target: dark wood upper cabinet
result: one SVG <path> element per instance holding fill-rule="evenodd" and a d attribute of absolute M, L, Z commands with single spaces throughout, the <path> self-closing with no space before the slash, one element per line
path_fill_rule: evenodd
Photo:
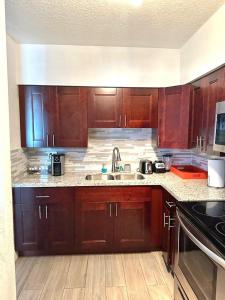
<path fill-rule="evenodd" d="M 92 88 L 89 96 L 88 105 L 88 128 L 113 128 L 122 127 L 122 88 Z"/>
<path fill-rule="evenodd" d="M 164 148 L 179 148 L 184 149 L 189 147 L 190 123 L 190 116 L 192 89 L 191 85 L 185 85 L 183 86 L 179 86 L 159 89 L 159 109 L 158 132 L 158 143 L 159 147 Z"/>
<path fill-rule="evenodd" d="M 123 121 L 123 127 L 132 128 L 158 128 L 158 88 L 123 88 L 123 110 L 124 114 Z"/>
<path fill-rule="evenodd" d="M 87 130 L 87 110 L 88 90 L 87 88 L 71 87 L 55 87 L 55 98 L 53 93 L 55 113 L 54 112 L 55 119 L 54 117 L 53 136 L 53 146 L 58 147 L 87 147 L 87 138 L 88 134 Z"/>
<path fill-rule="evenodd" d="M 49 88 L 44 86 L 19 86 L 20 110 L 21 137 L 21 147 L 47 147 L 48 145 L 49 132 L 52 125 L 51 122 L 51 101 L 49 93 Z"/>
<path fill-rule="evenodd" d="M 94 128 L 156 128 L 158 123 L 158 88 L 92 88 L 89 99 L 88 112 L 89 127 Z"/>
<path fill-rule="evenodd" d="M 19 86 L 20 106 L 21 141 L 22 147 L 87 147 L 88 132 L 87 127 L 87 111 L 88 89 L 84 88 L 72 87 L 34 86 Z"/>

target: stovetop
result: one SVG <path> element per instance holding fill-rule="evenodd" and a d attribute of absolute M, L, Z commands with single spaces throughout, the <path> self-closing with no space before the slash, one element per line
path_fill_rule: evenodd
<path fill-rule="evenodd" d="M 181 210 L 189 219 L 191 221 L 195 224 L 197 228 L 201 230 L 214 245 L 225 255 L 225 201 L 206 201 L 202 202 L 178 202 L 178 206 Z"/>

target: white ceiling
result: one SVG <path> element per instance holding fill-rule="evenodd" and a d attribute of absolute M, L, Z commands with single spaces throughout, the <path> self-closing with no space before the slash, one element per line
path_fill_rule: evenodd
<path fill-rule="evenodd" d="M 221 5 L 225 3 L 225 0 L 144 0 L 143 5 L 136 7 L 131 4 L 132 0 L 83 0 L 79 1 L 75 0 L 6 0 L 6 12 L 7 32 L 19 42 L 24 43 L 88 45 L 144 47 L 165 48 L 180 48 L 191 36 Z"/>

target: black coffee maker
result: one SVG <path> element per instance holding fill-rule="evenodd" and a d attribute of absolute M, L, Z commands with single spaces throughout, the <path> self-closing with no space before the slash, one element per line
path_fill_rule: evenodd
<path fill-rule="evenodd" d="M 50 173 L 54 176 L 60 176 L 64 174 L 65 155 L 66 154 L 60 153 L 62 154 L 56 153 L 58 154 L 50 154 L 51 162 L 51 171 Z"/>

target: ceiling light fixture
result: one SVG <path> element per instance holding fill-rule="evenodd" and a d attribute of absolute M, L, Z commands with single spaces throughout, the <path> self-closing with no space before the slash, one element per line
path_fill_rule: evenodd
<path fill-rule="evenodd" d="M 132 5 L 137 6 L 141 6 L 143 4 L 143 0 L 130 0 Z"/>

